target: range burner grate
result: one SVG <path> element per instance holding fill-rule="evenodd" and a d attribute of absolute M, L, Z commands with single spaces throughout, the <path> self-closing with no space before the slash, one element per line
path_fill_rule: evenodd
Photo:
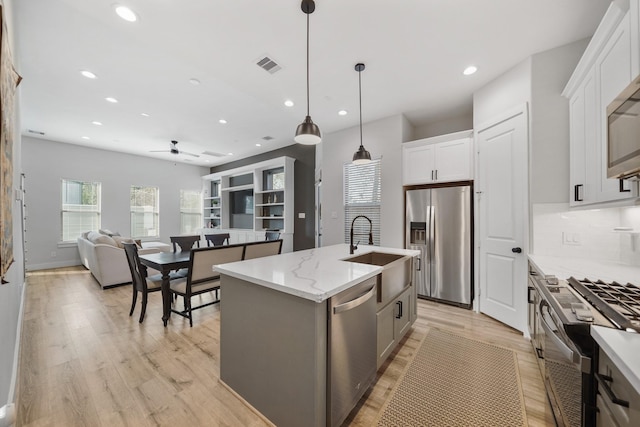
<path fill-rule="evenodd" d="M 582 295 L 585 299 L 610 320 L 622 329 L 632 329 L 640 333 L 640 288 L 630 283 L 625 285 L 615 282 L 607 283 L 600 280 L 594 282 L 588 279 L 578 280 L 572 277 L 568 281 L 571 286 Z"/>

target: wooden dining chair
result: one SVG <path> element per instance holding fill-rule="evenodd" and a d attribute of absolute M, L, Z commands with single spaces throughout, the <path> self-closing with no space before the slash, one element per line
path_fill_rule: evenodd
<path fill-rule="evenodd" d="M 144 319 L 147 305 L 148 293 L 161 291 L 162 278 L 162 274 L 156 274 L 151 276 L 147 276 L 147 269 L 141 264 L 138 253 L 136 243 L 123 243 L 124 248 L 132 278 L 132 287 L 133 293 L 132 298 L 132 302 L 129 316 L 132 316 L 137 302 L 138 293 L 142 293 L 142 307 L 139 320 L 139 323 L 142 323 Z M 171 275 L 170 280 L 175 279 L 179 279 L 178 276 Z"/>
<path fill-rule="evenodd" d="M 267 241 L 271 241 L 280 239 L 280 231 L 278 230 L 266 230 L 265 235 L 265 240 Z"/>
<path fill-rule="evenodd" d="M 182 296 L 184 300 L 184 310 L 171 309 L 172 312 L 189 319 L 190 326 L 193 326 L 192 311 L 198 309 L 220 302 L 219 287 L 220 289 L 220 275 L 214 271 L 213 266 L 219 264 L 227 263 L 242 260 L 244 249 L 244 245 L 230 245 L 228 246 L 218 246 L 203 248 L 192 249 L 190 258 L 189 269 L 189 273 L 186 280 L 172 282 L 170 288 L 172 293 L 177 296 Z M 195 296 L 203 294 L 211 291 L 215 291 L 215 300 L 208 302 L 202 304 L 194 307 L 191 300 Z"/>
<path fill-rule="evenodd" d="M 229 233 L 216 233 L 218 234 L 205 235 L 205 238 L 207 241 L 208 246 L 216 246 L 229 245 L 230 235 Z"/>
<path fill-rule="evenodd" d="M 277 255 L 281 253 L 282 245 L 283 241 L 280 238 L 279 240 L 256 242 L 250 243 L 245 244 L 245 249 L 244 260 L 246 260 L 273 255 Z"/>
<path fill-rule="evenodd" d="M 200 235 L 184 235 L 182 236 L 171 236 L 170 239 L 173 246 L 173 251 L 178 253 L 178 246 L 180 251 L 188 251 L 193 248 L 194 244 L 199 248 Z"/>

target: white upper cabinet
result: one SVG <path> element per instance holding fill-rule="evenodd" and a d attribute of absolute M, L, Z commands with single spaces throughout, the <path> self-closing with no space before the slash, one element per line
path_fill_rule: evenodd
<path fill-rule="evenodd" d="M 452 134 L 418 140 L 403 144 L 403 185 L 411 185 L 468 180 L 473 179 L 473 146 L 472 131 L 465 131 Z"/>
<path fill-rule="evenodd" d="M 614 1 L 609 8 L 564 90 L 563 95 L 569 98 L 570 118 L 570 177 L 569 200 L 571 206 L 578 206 L 587 204 L 613 202 L 637 197 L 637 183 L 606 178 L 607 150 L 607 122 L 606 109 L 608 105 L 635 77 L 634 73 L 640 68 L 636 62 L 640 59 L 637 55 L 632 55 L 632 46 L 638 46 L 638 41 L 633 38 L 640 33 L 630 23 L 639 21 L 630 19 L 632 13 L 621 9 Z M 631 0 L 637 6 L 639 0 Z"/>

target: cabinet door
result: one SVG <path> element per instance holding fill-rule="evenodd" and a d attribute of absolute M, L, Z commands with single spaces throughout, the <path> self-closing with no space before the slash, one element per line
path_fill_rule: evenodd
<path fill-rule="evenodd" d="M 576 206 L 585 203 L 586 177 L 586 164 L 585 117 L 585 101 L 583 88 L 582 86 L 570 100 L 570 183 L 569 196 L 570 206 Z"/>
<path fill-rule="evenodd" d="M 403 147 L 403 185 L 408 185 L 429 183 L 433 181 L 432 175 L 435 168 L 435 155 L 434 144 L 412 147 Z"/>
<path fill-rule="evenodd" d="M 393 350 L 396 342 L 394 331 L 394 304 L 390 304 L 376 314 L 377 319 L 377 367 L 379 368 Z"/>
<path fill-rule="evenodd" d="M 442 182 L 466 180 L 472 179 L 472 148 L 471 139 L 466 138 L 457 140 L 439 143 L 434 145 L 435 151 L 435 170 L 434 177 L 435 181 Z"/>
<path fill-rule="evenodd" d="M 604 47 L 596 62 L 596 78 L 600 88 L 597 114 L 598 156 L 597 169 L 592 172 L 597 174 L 595 197 L 597 202 L 606 202 L 635 197 L 635 191 L 631 186 L 630 182 L 623 182 L 622 187 L 619 180 L 606 178 L 607 150 L 607 123 L 606 108 L 632 80 L 631 49 L 631 34 L 628 13 L 622 20 L 618 27 Z"/>
<path fill-rule="evenodd" d="M 399 341 L 409 329 L 411 325 L 410 318 L 411 320 L 411 296 L 409 290 L 407 290 L 397 298 L 396 302 L 393 304 L 394 308 L 394 336 L 396 341 Z"/>

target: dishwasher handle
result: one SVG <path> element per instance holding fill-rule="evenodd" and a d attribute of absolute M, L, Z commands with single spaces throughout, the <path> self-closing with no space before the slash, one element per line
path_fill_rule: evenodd
<path fill-rule="evenodd" d="M 358 306 L 364 303 L 370 299 L 375 294 L 375 290 L 376 286 L 372 286 L 370 290 L 367 291 L 362 295 L 354 299 L 344 303 L 338 305 L 333 308 L 333 313 L 336 314 L 349 310 Z"/>

